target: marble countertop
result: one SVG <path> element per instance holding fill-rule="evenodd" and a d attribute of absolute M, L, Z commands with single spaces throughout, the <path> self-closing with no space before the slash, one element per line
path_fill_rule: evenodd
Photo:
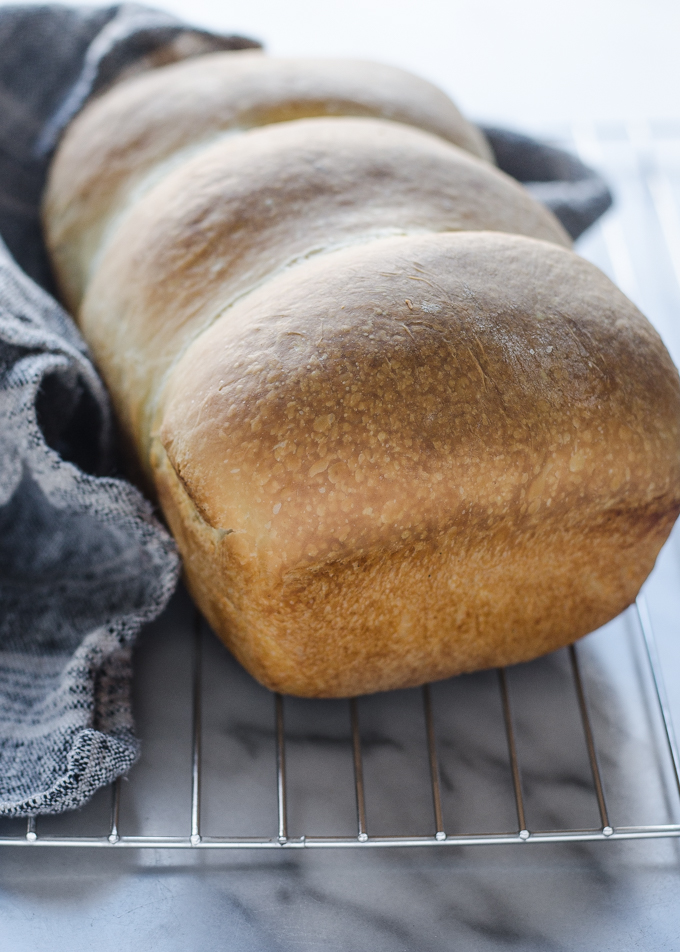
<path fill-rule="evenodd" d="M 32 850 L 25 859 L 16 853 L 2 857 L 0 931 L 4 948 L 17 952 L 41 950 L 155 952 L 318 952 L 424 952 L 490 950 L 617 952 L 639 949 L 674 952 L 680 941 L 678 902 L 680 858 L 673 843 L 660 841 L 580 846 L 394 851 L 221 854 L 119 853 L 109 855 Z"/>

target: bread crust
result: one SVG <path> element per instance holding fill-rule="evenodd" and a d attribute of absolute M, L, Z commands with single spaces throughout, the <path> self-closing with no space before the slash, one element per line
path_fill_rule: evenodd
<path fill-rule="evenodd" d="M 612 618 L 634 599 L 680 509 L 680 380 L 657 334 L 628 300 L 593 266 L 549 242 L 492 233 L 461 233 L 391 238 L 329 254 L 280 276 L 245 298 L 190 346 L 166 383 L 151 460 L 158 492 L 182 552 L 190 589 L 218 633 L 255 676 L 273 689 L 308 696 L 341 696 L 411 685 L 488 665 L 518 662 L 565 644 Z"/>
<path fill-rule="evenodd" d="M 62 297 L 73 314 L 77 311 L 91 268 L 92 257 L 116 217 L 173 166 L 221 135 L 238 133 L 251 128 L 313 116 L 362 116 L 388 119 L 428 131 L 491 163 L 492 153 L 481 131 L 464 119 L 456 107 L 444 93 L 425 80 L 394 67 L 356 60 L 269 57 L 259 51 L 217 52 L 154 70 L 121 83 L 88 105 L 68 128 L 52 165 L 46 191 L 44 219 L 48 246 L 55 263 Z"/>
<path fill-rule="evenodd" d="M 135 205 L 101 256 L 80 312 L 80 325 L 105 373 L 126 432 L 147 458 L 149 430 L 159 384 L 179 353 L 233 303 L 276 272 L 345 244 L 360 243 L 394 234 L 488 229 L 527 234 L 569 245 L 571 241 L 554 217 L 505 174 L 435 136 L 391 122 L 343 117 L 310 119 L 272 125 L 212 145 L 168 177 Z"/>
<path fill-rule="evenodd" d="M 272 689 L 307 696 L 343 696 L 412 685 L 481 667 L 519 662 L 566 644 L 614 617 L 634 599 L 680 509 L 680 380 L 660 338 L 637 310 L 598 270 L 568 251 L 569 239 L 554 217 L 487 162 L 484 141 L 435 87 L 388 67 L 342 62 L 270 60 L 258 53 L 229 53 L 176 65 L 122 84 L 88 106 L 68 130 L 55 160 L 45 202 L 46 235 L 63 294 L 77 317 L 110 389 L 123 433 L 153 485 L 183 555 L 187 584 L 215 630 L 252 673 Z"/>

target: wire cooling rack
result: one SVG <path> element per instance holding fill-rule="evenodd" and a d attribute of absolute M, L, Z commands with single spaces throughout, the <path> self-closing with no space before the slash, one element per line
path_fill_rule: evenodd
<path fill-rule="evenodd" d="M 616 824 L 612 818 L 602 764 L 606 760 L 609 772 L 617 757 L 610 744 L 621 746 L 625 717 L 614 733 L 604 730 L 601 712 L 613 702 L 596 677 L 587 676 L 596 659 L 585 642 L 563 652 L 563 674 L 567 679 L 579 730 L 571 732 L 568 747 L 553 744 L 554 773 L 559 774 L 560 757 L 573 762 L 582 746 L 583 768 L 574 789 L 591 804 L 592 825 L 562 824 L 551 828 L 530 823 L 526 789 L 551 780 L 547 774 L 529 776 L 532 757 L 518 751 L 528 736 L 518 737 L 516 706 L 521 706 L 521 682 L 512 691 L 508 682 L 522 667 L 485 674 L 486 706 L 496 704 L 504 744 L 491 761 L 472 749 L 466 768 L 480 791 L 491 782 L 487 767 L 492 761 L 497 774 L 507 774 L 505 814 L 511 821 L 500 833 L 479 828 L 462 832 L 448 818 L 460 763 L 454 754 L 450 723 L 441 734 L 447 697 L 457 691 L 460 679 L 410 692 L 406 706 L 411 723 L 419 722 L 416 747 L 372 730 L 361 699 L 345 702 L 346 735 L 325 739 L 345 749 L 345 788 L 353 790 L 353 829 L 337 835 L 291 830 L 290 815 L 301 786 L 290 782 L 289 755 L 292 746 L 299 761 L 301 736 L 308 765 L 307 781 L 325 770 L 323 758 L 315 768 L 317 733 L 291 731 L 286 707 L 295 702 L 250 686 L 260 717 L 269 718 L 269 728 L 235 721 L 223 729 L 224 736 L 238 736 L 264 768 L 243 783 L 235 800 L 241 806 L 263 786 L 271 785 L 266 833 L 258 835 L 257 825 L 235 836 L 205 830 L 201 815 L 217 788 L 215 780 L 207 783 L 205 719 L 211 700 L 206 698 L 205 677 L 214 662 L 203 654 L 217 650 L 194 610 L 192 663 L 183 675 L 192 682 L 186 698 L 186 719 L 191 721 L 189 784 L 179 784 L 178 795 L 181 832 L 169 834 L 128 832 L 120 816 L 129 786 L 121 779 L 110 788 L 108 815 L 97 833 L 75 829 L 62 834 L 50 829 L 51 820 L 32 817 L 0 835 L 1 846 L 126 848 L 235 849 L 437 847 L 680 837 L 680 760 L 651 609 L 660 590 L 657 584 L 625 614 L 644 670 L 638 670 L 638 681 L 646 683 L 646 723 L 662 783 L 666 822 Z M 553 141 L 576 149 L 585 161 L 602 169 L 613 184 L 618 206 L 591 233 L 580 251 L 597 262 L 656 323 L 678 364 L 680 356 L 680 334 L 676 323 L 680 296 L 680 131 L 639 123 L 605 129 L 581 126 L 557 131 Z M 379 822 L 374 831 L 367 807 L 366 756 L 370 754 L 373 771 L 400 801 L 411 789 L 396 770 L 386 771 L 374 748 L 404 748 L 404 764 L 421 763 L 430 804 L 428 817 L 420 817 L 426 833 L 384 832 Z M 545 752 L 540 716 L 529 723 L 528 744 Z M 618 787 L 633 783 L 644 769 L 633 761 L 617 777 Z M 151 775 L 151 809 L 171 777 Z M 325 702 L 307 702 L 306 717 L 313 727 Z M 596 689 L 597 718 L 592 718 L 592 690 Z M 623 705 L 629 698 L 629 689 L 623 688 Z M 680 579 L 665 580 L 666 590 Z M 343 785 L 331 778 L 331 788 Z M 228 776 L 229 762 L 221 766 Z M 569 716 L 560 710 L 559 721 Z"/>
<path fill-rule="evenodd" d="M 201 618 L 196 614 L 193 640 L 191 790 L 185 804 L 186 835 L 126 835 L 120 828 L 120 810 L 124 785 L 121 779 L 110 788 L 111 803 L 109 827 L 99 835 L 40 835 L 37 818 L 28 818 L 21 833 L 0 838 L 0 845 L 60 847 L 224 849 L 453 846 L 633 839 L 680 836 L 680 823 L 614 826 L 610 819 L 594 730 L 577 645 L 566 649 L 590 776 L 590 792 L 600 821 L 595 828 L 531 830 L 527 821 L 522 775 L 506 668 L 496 670 L 495 676 L 504 730 L 508 769 L 517 827 L 498 833 L 451 834 L 446 831 L 442 801 L 441 765 L 430 684 L 420 689 L 419 715 L 424 725 L 425 759 L 428 766 L 431 806 L 430 835 L 371 835 L 367 819 L 362 732 L 357 699 L 347 701 L 356 825 L 352 836 L 290 835 L 288 823 L 289 793 L 286 762 L 287 743 L 284 698 L 277 694 L 271 696 L 272 733 L 275 739 L 271 768 L 271 783 L 275 790 L 275 834 L 264 836 L 206 836 L 201 830 L 203 677 L 202 646 L 206 636 Z M 654 633 L 646 600 L 640 595 L 634 607 L 637 631 L 642 646 L 663 731 L 664 746 L 677 794 L 680 803 L 680 761 Z"/>

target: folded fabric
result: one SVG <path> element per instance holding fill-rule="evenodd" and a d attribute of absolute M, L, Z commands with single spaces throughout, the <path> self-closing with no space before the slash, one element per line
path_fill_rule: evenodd
<path fill-rule="evenodd" d="M 151 506 L 130 483 L 110 477 L 113 443 L 109 402 L 73 322 L 44 289 L 51 290 L 51 278 L 40 231 L 39 204 L 51 152 L 63 128 L 93 93 L 124 71 L 149 67 L 194 53 L 256 45 L 236 37 L 219 37 L 188 28 L 169 15 L 132 4 L 104 8 L 14 7 L 0 8 L 0 233 L 6 243 L 0 242 L 0 814 L 17 816 L 59 812 L 82 805 L 94 791 L 128 769 L 139 752 L 132 724 L 130 652 L 138 629 L 161 612 L 177 583 L 178 559 L 173 541 L 153 516 Z"/>

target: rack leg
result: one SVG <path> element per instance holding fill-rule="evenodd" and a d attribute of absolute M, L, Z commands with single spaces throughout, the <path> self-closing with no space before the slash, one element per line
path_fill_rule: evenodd
<path fill-rule="evenodd" d="M 519 828 L 519 837 L 524 840 L 528 839 L 530 834 L 527 828 L 520 772 L 516 749 L 516 744 L 508 690 L 506 672 L 504 668 L 500 668 L 498 671 L 501 696 L 512 776 L 516 806 Z"/>
<path fill-rule="evenodd" d="M 426 728 L 431 781 L 435 826 L 435 839 L 440 840 L 447 839 L 444 827 L 441 797 L 440 775 L 436 745 L 436 739 L 432 709 L 431 693 L 429 684 L 424 684 L 422 690 L 424 711 Z"/>
<path fill-rule="evenodd" d="M 366 842 L 368 838 L 366 819 L 366 814 L 361 743 L 358 714 L 357 700 L 353 697 L 350 701 L 350 712 L 353 752 L 357 821 L 357 837 L 359 841 Z"/>
<path fill-rule="evenodd" d="M 202 619 L 197 610 L 195 617 L 194 638 L 193 702 L 192 774 L 191 807 L 191 844 L 195 846 L 201 842 L 200 826 L 200 793 L 201 771 L 201 735 L 202 727 L 201 723 L 202 707 Z"/>
<path fill-rule="evenodd" d="M 283 705 L 283 698 L 278 692 L 275 696 L 276 742 L 277 770 L 277 794 L 278 816 L 278 841 L 282 844 L 288 840 L 287 822 L 287 799 L 286 776 L 285 747 L 285 731 Z"/>

